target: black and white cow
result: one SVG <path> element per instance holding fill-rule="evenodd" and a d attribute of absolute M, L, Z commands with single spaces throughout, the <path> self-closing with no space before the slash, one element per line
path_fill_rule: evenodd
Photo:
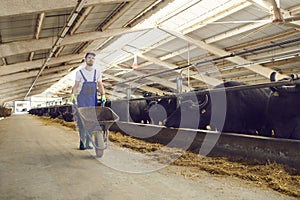
<path fill-rule="evenodd" d="M 49 107 L 49 114 L 51 118 L 57 118 L 60 114 L 58 108 L 59 107 L 54 106 L 53 107 Z"/>
<path fill-rule="evenodd" d="M 270 126 L 274 132 L 274 136 L 279 138 L 300 139 L 300 105 L 299 107 L 300 101 L 300 81 L 299 83 L 291 86 L 281 86 L 271 87 L 272 92 L 269 99 L 267 110 L 267 118 Z M 298 80 L 299 76 L 292 74 L 288 80 Z M 275 82 L 275 73 L 273 73 L 270 78 L 271 82 Z"/>
<path fill-rule="evenodd" d="M 115 101 L 110 101 L 108 105 L 119 117 L 119 121 L 129 121 L 139 123 L 149 123 L 150 121 L 148 110 L 148 106 L 146 100 L 129 100 L 131 101 L 125 100 L 117 100 Z"/>
<path fill-rule="evenodd" d="M 269 135 L 270 131 L 266 126 L 266 122 L 265 111 L 268 100 L 268 95 L 270 91 L 268 88 L 254 89 L 228 91 L 222 90 L 218 92 L 210 92 L 207 94 L 201 94 L 197 95 L 198 102 L 192 101 L 183 101 L 182 105 L 167 119 L 166 126 L 178 128 L 180 127 L 185 128 L 193 128 L 206 129 L 209 127 L 212 129 L 217 129 L 218 131 L 251 134 L 258 134 Z M 235 81 L 229 81 L 215 87 L 215 89 L 247 85 L 243 83 Z M 185 117 L 180 116 L 185 113 Z"/>
<path fill-rule="evenodd" d="M 61 118 L 66 121 L 69 122 L 75 121 L 74 120 L 72 105 L 61 105 L 63 106 L 59 106 L 58 109 L 60 114 L 60 118 Z"/>
<path fill-rule="evenodd" d="M 177 106 L 177 98 L 175 97 L 160 97 L 162 98 L 155 100 L 157 101 L 151 101 L 148 107 L 149 116 L 151 120 L 151 123 L 153 124 L 160 125 L 158 124 L 164 125 L 166 119 L 176 110 Z"/>

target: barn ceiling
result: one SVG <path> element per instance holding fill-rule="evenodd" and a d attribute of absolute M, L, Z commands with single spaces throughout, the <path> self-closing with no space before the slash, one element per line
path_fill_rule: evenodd
<path fill-rule="evenodd" d="M 300 73 L 300 50 L 300 1 L 290 0 L 159 0 L 71 0 L 64 1 L 58 0 L 17 0 L 5 1 L 1 0 L 0 12 L 0 104 L 23 99 L 39 94 L 68 98 L 74 81 L 74 72 L 83 66 L 83 59 L 86 52 L 93 51 L 97 53 L 97 67 L 103 69 L 103 79 L 108 99 L 115 99 L 126 98 L 129 90 L 133 97 L 138 97 L 145 91 L 156 93 L 161 95 L 176 92 L 177 86 L 176 80 L 181 77 L 183 83 L 182 90 L 186 91 L 209 88 L 224 81 L 236 80 L 251 84 L 265 83 L 269 81 L 269 75 L 274 71 L 278 71 L 278 78 L 282 78 L 291 73 Z"/>

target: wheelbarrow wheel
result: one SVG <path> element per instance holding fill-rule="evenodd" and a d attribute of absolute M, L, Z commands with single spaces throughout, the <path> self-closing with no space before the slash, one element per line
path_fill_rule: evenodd
<path fill-rule="evenodd" d="M 95 145 L 100 148 L 102 149 L 98 149 L 96 148 L 95 147 L 96 157 L 102 157 L 104 153 L 104 140 L 103 136 L 102 131 L 95 131 L 94 135 L 95 139 Z"/>

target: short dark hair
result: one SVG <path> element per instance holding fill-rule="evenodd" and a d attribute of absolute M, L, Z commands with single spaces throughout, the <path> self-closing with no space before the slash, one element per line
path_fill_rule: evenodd
<path fill-rule="evenodd" d="M 85 56 L 86 59 L 88 55 L 93 55 L 95 58 L 96 54 L 92 52 L 87 52 Z"/>

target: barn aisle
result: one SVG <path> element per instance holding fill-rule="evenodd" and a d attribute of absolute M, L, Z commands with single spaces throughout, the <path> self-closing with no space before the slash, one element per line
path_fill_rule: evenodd
<path fill-rule="evenodd" d="M 0 199 L 65 199 L 103 199 L 107 200 L 124 199 L 137 199 L 141 200 L 152 199 L 243 199 L 251 200 L 268 199 L 294 199 L 267 188 L 260 188 L 249 183 L 230 177 L 215 177 L 203 172 L 201 180 L 196 180 L 186 179 L 180 175 L 180 167 L 168 166 L 162 169 L 147 173 L 134 174 L 117 170 L 103 164 L 100 160 L 104 159 L 126 165 L 125 160 L 131 162 L 138 162 L 134 165 L 145 164 L 141 160 L 135 161 L 127 159 L 122 152 L 124 149 L 111 145 L 105 154 L 104 158 L 98 160 L 93 157 L 93 151 L 78 151 L 78 137 L 76 131 L 63 126 L 51 125 L 47 125 L 42 121 L 36 117 L 28 114 L 15 114 L 10 117 L 0 120 Z"/>

